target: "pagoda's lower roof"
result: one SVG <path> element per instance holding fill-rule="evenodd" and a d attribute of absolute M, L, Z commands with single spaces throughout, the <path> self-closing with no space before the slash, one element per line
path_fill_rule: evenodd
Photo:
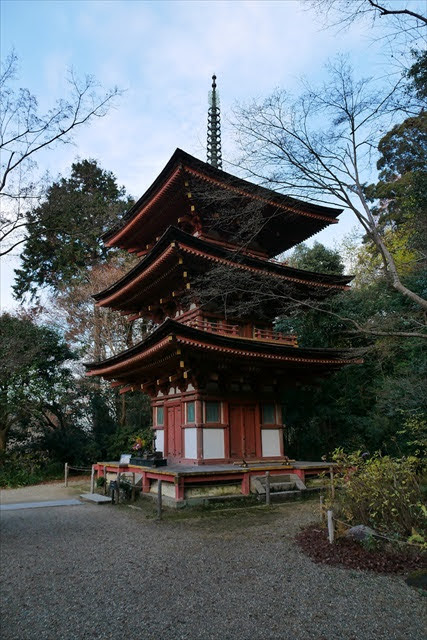
<path fill-rule="evenodd" d="M 269 373 L 279 376 L 288 372 L 292 375 L 299 370 L 304 370 L 314 377 L 331 372 L 345 365 L 361 363 L 360 359 L 351 356 L 348 351 L 329 349 L 309 349 L 271 343 L 246 338 L 232 337 L 216 334 L 185 325 L 169 318 L 152 333 L 133 347 L 101 362 L 85 364 L 88 376 L 98 376 L 136 386 L 150 384 L 153 380 L 167 376 L 178 376 L 186 371 L 214 370 L 219 367 L 223 370 L 239 372 L 243 370 L 262 372 L 268 369 Z"/>
<path fill-rule="evenodd" d="M 304 296 L 310 290 L 316 289 L 316 295 L 327 295 L 347 288 L 352 276 L 317 273 L 293 268 L 281 263 L 230 250 L 220 245 L 198 238 L 171 225 L 145 257 L 124 276 L 108 288 L 93 296 L 99 306 L 107 306 L 111 308 L 137 312 L 163 295 L 167 295 L 173 288 L 182 286 L 182 274 L 178 272 L 179 258 L 183 260 L 185 269 L 189 265 L 194 273 L 203 273 L 214 265 L 229 265 L 230 267 L 252 272 L 256 275 L 266 276 L 285 281 L 297 289 L 304 290 Z M 168 280 L 168 290 L 165 290 L 165 279 L 166 275 Z"/>

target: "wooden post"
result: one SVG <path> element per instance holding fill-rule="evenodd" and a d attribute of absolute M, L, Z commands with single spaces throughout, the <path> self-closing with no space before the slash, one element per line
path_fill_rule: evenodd
<path fill-rule="evenodd" d="M 333 501 L 335 497 L 335 493 L 334 478 L 333 468 L 332 465 L 329 469 L 330 480 L 331 490 L 331 498 Z"/>
<path fill-rule="evenodd" d="M 266 479 L 265 487 L 266 497 L 266 505 L 270 505 L 271 500 L 270 497 L 270 472 L 268 471 L 267 470 L 265 475 Z"/>
<path fill-rule="evenodd" d="M 104 495 L 107 495 L 107 476 L 106 467 L 104 464 L 103 468 L 104 486 Z"/>
<path fill-rule="evenodd" d="M 328 531 L 328 535 L 329 543 L 333 545 L 334 539 L 334 530 L 333 515 L 333 511 L 328 509 L 327 513 Z"/>
<path fill-rule="evenodd" d="M 162 515 L 162 480 L 158 480 L 157 504 L 157 519 L 161 521 Z"/>
<path fill-rule="evenodd" d="M 120 481 L 121 475 L 120 471 L 118 471 L 117 476 L 117 504 L 121 503 L 120 502 Z"/>
<path fill-rule="evenodd" d="M 134 473 L 132 473 L 132 494 L 131 492 L 132 497 L 132 501 L 135 502 L 136 498 L 136 491 L 135 482 L 136 474 Z"/>
<path fill-rule="evenodd" d="M 93 493 L 95 492 L 95 467 L 96 466 L 92 465 L 91 470 L 90 493 L 94 494 Z"/>
<path fill-rule="evenodd" d="M 68 462 L 65 463 L 64 476 L 64 483 L 65 487 L 68 487 L 68 475 L 69 467 Z"/>

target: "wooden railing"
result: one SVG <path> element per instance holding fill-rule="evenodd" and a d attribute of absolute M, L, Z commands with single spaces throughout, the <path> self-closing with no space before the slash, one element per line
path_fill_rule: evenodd
<path fill-rule="evenodd" d="M 297 337 L 292 334 L 287 334 L 269 329 L 261 329 L 254 326 L 254 338 L 258 340 L 266 341 L 271 342 L 276 342 L 282 344 L 287 344 L 296 347 L 297 345 Z"/>
<path fill-rule="evenodd" d="M 227 323 L 223 321 L 203 320 L 197 319 L 191 319 L 186 324 L 193 327 L 201 330 L 208 331 L 213 333 L 235 337 L 242 337 L 242 327 L 237 324 L 233 324 Z"/>
<path fill-rule="evenodd" d="M 286 334 L 269 329 L 265 329 L 254 327 L 252 336 L 244 335 L 244 329 L 242 325 L 228 323 L 222 320 L 217 321 L 197 318 L 193 318 L 184 323 L 190 326 L 200 330 L 211 332 L 216 334 L 225 335 L 238 338 L 244 338 L 280 344 L 286 344 L 290 346 L 297 347 L 297 336 L 290 334 Z"/>

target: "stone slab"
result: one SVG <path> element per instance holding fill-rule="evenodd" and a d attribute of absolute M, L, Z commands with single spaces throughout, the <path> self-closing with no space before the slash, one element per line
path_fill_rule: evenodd
<path fill-rule="evenodd" d="M 30 502 L 26 502 L 11 504 L 6 504 L 0 505 L 0 510 L 3 511 L 17 510 L 21 509 L 36 508 L 48 507 L 71 506 L 82 505 L 81 501 L 77 499 L 69 499 L 67 500 L 48 501 Z"/>
<path fill-rule="evenodd" d="M 81 500 L 98 504 L 104 504 L 111 503 L 112 501 L 111 497 L 105 496 L 95 493 L 86 493 L 80 495 Z"/>

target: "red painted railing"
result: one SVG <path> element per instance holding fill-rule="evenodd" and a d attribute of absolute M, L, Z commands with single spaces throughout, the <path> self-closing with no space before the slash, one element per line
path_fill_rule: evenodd
<path fill-rule="evenodd" d="M 188 326 L 191 326 L 201 330 L 207 331 L 218 334 L 227 335 L 235 337 L 242 337 L 242 327 L 237 324 L 232 324 L 221 321 L 208 320 L 192 319 L 187 322 Z"/>
<path fill-rule="evenodd" d="M 296 347 L 297 345 L 297 337 L 292 334 L 286 334 L 269 329 L 262 329 L 255 327 L 254 330 L 254 338 L 260 340 L 271 342 L 276 342 L 282 344 L 287 344 Z"/>
<path fill-rule="evenodd" d="M 220 321 L 193 318 L 184 323 L 200 330 L 228 336 L 244 338 L 250 337 L 244 334 L 244 329 L 242 325 L 229 323 L 219 320 Z M 297 347 L 297 336 L 290 334 L 286 334 L 269 329 L 264 329 L 253 327 L 253 334 L 250 338 L 261 341 L 278 343 L 279 344 L 286 344 L 290 346 Z"/>

